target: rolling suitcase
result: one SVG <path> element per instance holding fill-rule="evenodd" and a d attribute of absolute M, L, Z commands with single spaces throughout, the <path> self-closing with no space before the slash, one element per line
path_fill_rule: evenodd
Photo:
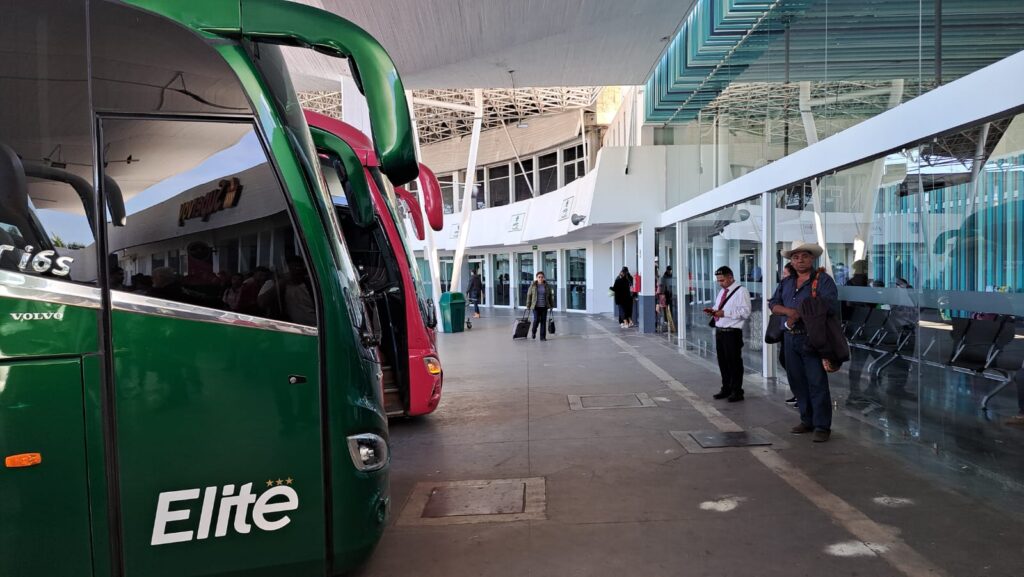
<path fill-rule="evenodd" d="M 526 315 L 515 322 L 513 339 L 527 338 L 531 323 L 529 319 L 529 311 L 527 311 Z"/>

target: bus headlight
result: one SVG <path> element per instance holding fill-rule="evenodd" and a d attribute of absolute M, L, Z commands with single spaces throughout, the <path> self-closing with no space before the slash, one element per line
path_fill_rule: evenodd
<path fill-rule="evenodd" d="M 441 365 L 439 359 L 432 357 L 424 357 L 424 360 L 428 373 L 435 376 L 441 374 Z"/>
<path fill-rule="evenodd" d="M 389 449 L 386 441 L 378 435 L 371 433 L 352 435 L 347 438 L 350 455 L 356 468 L 363 472 L 372 472 L 380 469 L 387 465 L 389 457 Z"/>

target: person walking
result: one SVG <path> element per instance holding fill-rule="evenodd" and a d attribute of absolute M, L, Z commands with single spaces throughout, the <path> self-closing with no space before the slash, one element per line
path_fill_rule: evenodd
<path fill-rule="evenodd" d="M 744 371 L 742 356 L 743 337 L 742 328 L 745 321 L 749 318 L 751 311 L 750 293 L 745 287 L 736 283 L 732 269 L 727 266 L 721 266 L 715 272 L 716 281 L 721 288 L 717 301 L 717 308 L 704 310 L 711 318 L 710 324 L 715 328 L 716 352 L 722 379 L 722 389 L 712 397 L 716 399 L 726 399 L 730 402 L 738 402 L 744 400 L 744 393 L 742 388 Z"/>
<path fill-rule="evenodd" d="M 478 269 L 474 269 L 471 271 L 471 275 L 467 291 L 467 296 L 474 307 L 473 318 L 480 318 L 480 312 L 479 305 L 483 291 L 483 284 Z"/>
<path fill-rule="evenodd" d="M 527 309 L 533 311 L 534 318 L 531 330 L 532 338 L 536 339 L 539 326 L 541 341 L 546 341 L 547 333 L 548 311 L 556 307 L 555 289 L 547 283 L 543 272 L 537 272 L 535 281 L 531 283 L 527 295 Z"/>
<path fill-rule="evenodd" d="M 822 270 L 814 270 L 815 261 L 824 251 L 818 244 L 794 241 L 789 250 L 781 251 L 782 257 L 790 260 L 796 273 L 781 281 L 769 303 L 770 312 L 786 316 L 784 340 L 785 368 L 791 388 L 796 397 L 800 416 L 800 423 L 789 431 L 794 434 L 813 433 L 812 440 L 816 442 L 826 442 L 830 438 L 832 415 L 832 405 L 825 361 L 807 347 L 807 329 L 800 313 L 800 305 L 815 291 L 816 297 L 824 301 L 838 313 L 838 291 L 833 279 Z"/>
<path fill-rule="evenodd" d="M 629 272 L 628 267 L 623 266 L 610 289 L 614 295 L 614 302 L 619 308 L 619 323 L 621 328 L 628 328 L 633 326 L 632 316 L 633 306 L 633 294 L 631 288 L 633 283 L 633 279 Z"/>

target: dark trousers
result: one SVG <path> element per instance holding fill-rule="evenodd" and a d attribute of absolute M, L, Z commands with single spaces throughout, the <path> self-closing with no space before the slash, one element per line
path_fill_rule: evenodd
<path fill-rule="evenodd" d="M 805 350 L 806 334 L 795 335 L 787 331 L 784 337 L 786 371 L 790 386 L 796 397 L 802 423 L 817 430 L 830 430 L 832 418 L 832 404 L 827 375 L 823 367 L 821 358 Z"/>
<path fill-rule="evenodd" d="M 533 310 L 534 318 L 531 330 L 533 336 L 536 336 L 539 325 L 541 339 L 546 339 L 547 325 L 548 308 L 544 307 L 535 307 Z"/>
<path fill-rule="evenodd" d="M 620 325 L 627 320 L 632 320 L 633 312 L 633 303 L 632 299 L 630 299 L 619 304 L 619 319 Z"/>
<path fill-rule="evenodd" d="M 742 388 L 744 371 L 742 359 L 743 334 L 741 330 L 715 329 L 715 342 L 718 362 L 722 379 L 722 392 L 740 396 L 744 394 Z"/>

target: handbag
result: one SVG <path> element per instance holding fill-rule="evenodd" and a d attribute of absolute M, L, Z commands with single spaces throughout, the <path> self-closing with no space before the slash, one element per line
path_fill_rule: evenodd
<path fill-rule="evenodd" d="M 553 335 L 556 331 L 556 326 L 554 320 L 550 319 L 548 321 L 547 328 L 547 332 Z"/>
<path fill-rule="evenodd" d="M 785 329 L 784 325 L 787 318 L 785 315 L 771 314 L 766 327 L 764 337 L 764 342 L 768 344 L 775 344 L 783 341 Z"/>

